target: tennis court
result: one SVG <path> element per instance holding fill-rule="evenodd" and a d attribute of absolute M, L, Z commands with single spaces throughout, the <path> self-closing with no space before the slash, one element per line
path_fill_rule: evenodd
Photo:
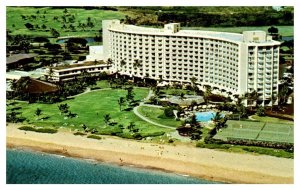
<path fill-rule="evenodd" d="M 240 121 L 231 120 L 227 121 L 227 123 L 228 127 L 221 129 L 214 137 L 214 138 L 219 139 L 226 140 L 229 138 L 243 139 L 263 141 L 282 142 L 293 143 L 294 141 L 294 126 L 290 124 L 282 123 L 273 123 L 245 121 Z"/>

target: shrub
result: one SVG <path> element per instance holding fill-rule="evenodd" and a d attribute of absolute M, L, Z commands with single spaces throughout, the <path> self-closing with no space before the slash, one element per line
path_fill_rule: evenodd
<path fill-rule="evenodd" d="M 134 139 L 134 137 L 132 133 L 119 133 L 116 135 L 122 138 L 133 139 Z"/>
<path fill-rule="evenodd" d="M 87 134 L 81 132 L 77 132 L 75 133 L 74 134 L 74 135 L 78 135 L 83 136 Z"/>
<path fill-rule="evenodd" d="M 44 128 L 43 128 L 36 129 L 36 132 L 43 133 L 51 133 L 52 134 L 57 132 L 57 130 L 56 129 Z"/>
<path fill-rule="evenodd" d="M 95 135 L 88 135 L 87 138 L 90 138 L 99 140 L 103 139 L 99 136 Z"/>
<path fill-rule="evenodd" d="M 168 107 L 164 109 L 164 113 L 166 117 L 170 117 L 168 118 L 174 117 L 174 112 L 173 114 L 174 107 Z"/>
<path fill-rule="evenodd" d="M 52 134 L 57 132 L 57 131 L 56 129 L 44 128 L 36 128 L 29 126 L 21 126 L 23 127 L 19 127 L 18 129 L 28 131 L 32 131 L 42 133 L 50 133 Z"/>
<path fill-rule="evenodd" d="M 118 133 L 122 133 L 123 132 L 122 129 L 121 129 L 117 126 L 115 127 L 110 127 L 104 128 L 100 128 L 98 132 L 94 133 L 96 134 L 105 135 L 114 135 L 114 136 L 118 134 Z"/>
<path fill-rule="evenodd" d="M 174 140 L 173 139 L 169 139 L 168 142 L 169 143 L 174 143 Z"/>
<path fill-rule="evenodd" d="M 35 128 L 34 128 L 30 126 L 21 126 L 23 127 L 19 127 L 18 129 L 28 131 L 35 131 Z"/>

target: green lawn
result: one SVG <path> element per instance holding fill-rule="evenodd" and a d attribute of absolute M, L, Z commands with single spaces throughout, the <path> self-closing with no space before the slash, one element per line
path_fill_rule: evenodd
<path fill-rule="evenodd" d="M 21 34 L 25 35 L 38 36 L 42 36 L 51 37 L 50 31 L 45 31 L 37 29 L 33 30 L 28 30 L 24 24 L 29 23 L 34 25 L 38 25 L 41 27 L 44 23 L 48 29 L 53 28 L 60 32 L 60 36 L 71 36 L 94 37 L 96 33 L 97 35 L 102 27 L 102 20 L 111 19 L 120 19 L 124 18 L 124 13 L 116 11 L 103 10 L 95 9 L 88 10 L 81 8 L 67 8 L 68 12 L 67 14 L 74 15 L 75 17 L 75 22 L 71 24 L 75 25 L 76 32 L 71 32 L 61 28 L 63 25 L 63 21 L 62 16 L 64 16 L 64 8 L 38 7 L 6 7 L 6 23 L 7 29 L 12 31 L 12 35 Z M 87 27 L 83 30 L 82 28 L 77 27 L 79 22 L 83 23 L 87 23 L 87 18 L 90 17 L 95 26 L 92 28 Z M 26 20 L 22 19 L 21 15 L 28 16 Z M 58 17 L 58 21 L 53 19 L 54 15 Z M 31 19 L 31 15 L 36 16 L 36 19 L 32 18 Z M 66 25 L 69 26 L 70 24 L 68 19 Z M 36 12 L 39 11 L 39 13 Z"/>
<path fill-rule="evenodd" d="M 141 106 L 138 108 L 138 112 L 144 116 L 152 121 L 153 121 L 160 124 L 173 127 L 179 127 L 182 123 L 181 121 L 177 121 L 173 118 L 168 118 L 164 115 L 164 111 L 162 108 L 158 108 L 145 106 Z"/>
<path fill-rule="evenodd" d="M 163 131 L 169 131 L 169 130 L 155 126 L 144 121 L 139 118 L 132 111 L 119 111 L 119 106 L 117 102 L 120 96 L 125 97 L 127 93 L 125 90 L 119 89 L 109 89 L 107 90 L 103 90 L 95 91 L 78 96 L 73 99 L 68 100 L 60 103 L 52 104 L 41 104 L 39 103 L 29 104 L 26 102 L 19 102 L 13 107 L 21 107 L 17 111 L 22 113 L 22 116 L 28 119 L 30 124 L 38 126 L 43 126 L 64 127 L 74 129 L 81 129 L 79 125 L 84 124 L 90 128 L 98 128 L 96 129 L 111 127 L 110 125 L 106 127 L 102 117 L 106 114 L 110 114 L 112 119 L 110 120 L 117 123 L 116 126 L 120 124 L 124 125 L 124 127 L 128 126 L 130 122 L 134 122 L 137 128 L 139 128 L 141 133 L 149 133 Z M 61 115 L 57 105 L 62 103 L 66 103 L 70 106 L 69 110 L 73 113 L 77 114 L 78 117 L 70 118 L 65 118 Z M 134 88 L 135 100 L 139 100 L 147 96 L 148 92 L 148 89 Z M 48 117 L 48 119 L 40 120 L 42 119 L 37 120 L 36 116 L 34 114 L 37 108 L 42 109 L 42 114 L 39 118 Z M 6 107 L 9 113 L 11 106 Z"/>
<path fill-rule="evenodd" d="M 227 121 L 228 127 L 223 129 L 217 133 L 214 138 L 226 140 L 228 138 L 233 138 L 244 139 L 255 140 L 268 141 L 279 142 L 283 142 L 294 143 L 294 129 L 293 124 L 288 121 L 280 120 L 281 123 L 273 123 L 269 121 L 276 121 L 276 118 L 270 118 L 270 117 L 265 119 L 265 121 L 256 122 L 246 121 L 235 121 L 231 120 Z"/>
<path fill-rule="evenodd" d="M 242 33 L 243 31 L 256 30 L 262 30 L 268 32 L 268 28 L 271 26 L 253 26 L 249 27 L 182 27 L 182 29 L 191 30 L 201 30 L 216 31 L 225 32 Z M 294 26 L 275 26 L 278 28 L 279 32 L 282 36 L 294 36 Z"/>

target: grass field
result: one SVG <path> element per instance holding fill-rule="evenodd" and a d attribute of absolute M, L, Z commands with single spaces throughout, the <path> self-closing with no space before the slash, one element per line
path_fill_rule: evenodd
<path fill-rule="evenodd" d="M 262 30 L 268 32 L 268 28 L 271 26 L 253 26 L 249 27 L 182 27 L 182 29 L 191 30 L 201 30 L 216 31 L 225 32 L 242 33 L 243 31 L 252 30 Z M 278 28 L 279 32 L 282 36 L 294 36 L 294 26 L 275 26 Z"/>
<path fill-rule="evenodd" d="M 139 113 L 141 114 L 152 121 L 153 121 L 160 124 L 173 127 L 179 127 L 182 123 L 181 121 L 177 121 L 173 118 L 169 118 L 165 117 L 164 112 L 165 111 L 161 108 L 159 108 L 144 106 L 140 106 L 138 109 Z"/>
<path fill-rule="evenodd" d="M 93 91 L 63 102 L 54 104 L 38 104 L 40 103 L 29 104 L 26 102 L 19 102 L 13 107 L 20 107 L 17 111 L 22 113 L 22 116 L 29 120 L 29 123 L 38 126 L 43 126 L 64 127 L 72 129 L 81 129 L 80 125 L 84 124 L 88 127 L 97 129 L 110 127 L 112 126 L 106 126 L 102 117 L 106 114 L 110 114 L 111 118 L 111 122 L 117 122 L 116 126 L 122 124 L 126 128 L 130 122 L 134 122 L 135 126 L 139 129 L 141 133 L 146 132 L 153 133 L 151 132 L 169 131 L 168 129 L 160 128 L 152 125 L 142 120 L 135 115 L 132 110 L 130 111 L 119 111 L 119 106 L 117 102 L 120 96 L 125 97 L 127 93 L 125 90 L 117 89 L 107 89 L 105 90 Z M 70 112 L 77 114 L 78 117 L 70 118 L 65 118 L 59 112 L 58 105 L 62 103 L 68 103 Z M 134 90 L 135 96 L 135 100 L 139 100 L 147 96 L 149 90 L 137 88 Z M 38 120 L 35 114 L 35 110 L 38 108 L 42 110 L 42 114 Z M 7 106 L 8 113 L 11 109 L 11 106 Z M 48 119 L 41 120 L 41 118 L 48 118 Z M 127 107 L 124 105 L 123 109 Z"/>
<path fill-rule="evenodd" d="M 132 15 L 134 13 L 125 9 L 120 11 L 115 11 L 94 9 L 72 8 L 67 8 L 68 12 L 67 15 L 75 15 L 74 16 L 76 20 L 72 23 L 75 27 L 76 31 L 69 31 L 69 29 L 62 29 L 64 13 L 63 14 L 64 8 L 38 7 L 6 7 L 6 25 L 8 30 L 12 31 L 12 35 L 20 34 L 34 36 L 40 36 L 51 37 L 50 32 L 39 29 L 30 30 L 25 27 L 25 23 L 30 23 L 34 25 L 39 25 L 40 28 L 44 23 L 48 29 L 53 28 L 59 31 L 61 36 L 70 36 L 93 37 L 97 34 L 102 27 L 101 21 L 107 19 L 120 19 L 125 18 L 125 15 Z M 270 26 L 258 26 L 256 27 L 183 27 L 183 29 L 209 30 L 214 31 L 229 32 L 240 33 L 246 30 L 260 30 L 267 31 Z M 279 33 L 283 36 L 294 36 L 294 26 L 275 26 L 279 29 Z M 77 27 L 79 22 L 86 23 L 88 17 L 90 17 L 95 26 L 92 28 L 87 27 L 83 30 L 81 27 Z M 68 26 L 71 24 L 68 19 L 69 16 L 67 16 L 67 21 L 64 25 Z M 27 17 L 27 20 L 22 19 L 22 15 Z M 52 19 L 56 16 L 59 18 L 56 20 Z M 154 15 L 151 14 L 146 16 L 149 17 Z"/>
<path fill-rule="evenodd" d="M 41 29 L 28 30 L 25 26 L 26 23 L 37 24 L 40 28 L 44 23 L 48 29 L 53 28 L 60 32 L 60 36 L 70 36 L 93 37 L 100 32 L 99 31 L 102 27 L 102 20 L 109 19 L 119 19 L 124 18 L 123 12 L 94 9 L 88 10 L 81 8 L 68 8 L 68 13 L 66 14 L 74 15 L 75 19 L 74 23 L 71 23 L 75 26 L 76 32 L 69 31 L 66 29 L 60 29 L 63 25 L 63 21 L 62 17 L 64 17 L 64 8 L 56 8 L 54 9 L 50 7 L 6 7 L 6 25 L 8 30 L 12 31 L 12 35 L 20 34 L 34 36 L 34 37 L 39 36 L 51 37 L 51 33 L 48 31 L 44 31 Z M 77 27 L 80 21 L 82 23 L 87 23 L 87 19 L 89 16 L 94 24 L 93 28 L 86 27 L 84 31 L 82 28 Z M 22 18 L 21 14 L 27 17 L 26 21 Z M 68 26 L 71 24 L 67 19 L 66 26 Z M 59 18 L 56 20 L 52 19 L 56 16 Z M 33 17 L 36 16 L 36 19 Z M 36 12 L 39 11 L 39 13 Z"/>
<path fill-rule="evenodd" d="M 292 125 L 289 121 L 281 120 L 280 119 L 280 123 L 276 123 L 270 122 L 271 118 L 267 118 L 269 122 L 262 122 L 240 121 L 235 121 L 231 120 L 227 121 L 227 123 L 228 127 L 223 129 L 217 133 L 217 135 L 213 138 L 226 140 L 228 138 L 234 138 L 243 139 L 256 140 L 267 141 L 280 142 L 284 142 L 293 143 L 294 141 L 294 130 L 293 123 Z M 278 120 L 275 117 L 274 120 Z"/>

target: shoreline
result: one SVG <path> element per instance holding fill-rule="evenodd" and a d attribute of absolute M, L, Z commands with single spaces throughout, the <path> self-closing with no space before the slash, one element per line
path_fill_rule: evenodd
<path fill-rule="evenodd" d="M 69 132 L 60 131 L 55 134 L 44 134 L 16 129 L 20 126 L 14 124 L 10 124 L 6 127 L 7 133 L 7 148 L 26 149 L 71 157 L 87 160 L 94 160 L 98 162 L 110 163 L 118 165 L 123 165 L 146 169 L 157 170 L 172 173 L 219 182 L 230 183 L 257 184 L 294 184 L 294 160 L 290 159 L 248 154 L 231 153 L 182 145 L 165 145 L 141 142 L 113 137 L 105 136 L 101 140 L 89 139 L 85 137 L 76 136 Z"/>

